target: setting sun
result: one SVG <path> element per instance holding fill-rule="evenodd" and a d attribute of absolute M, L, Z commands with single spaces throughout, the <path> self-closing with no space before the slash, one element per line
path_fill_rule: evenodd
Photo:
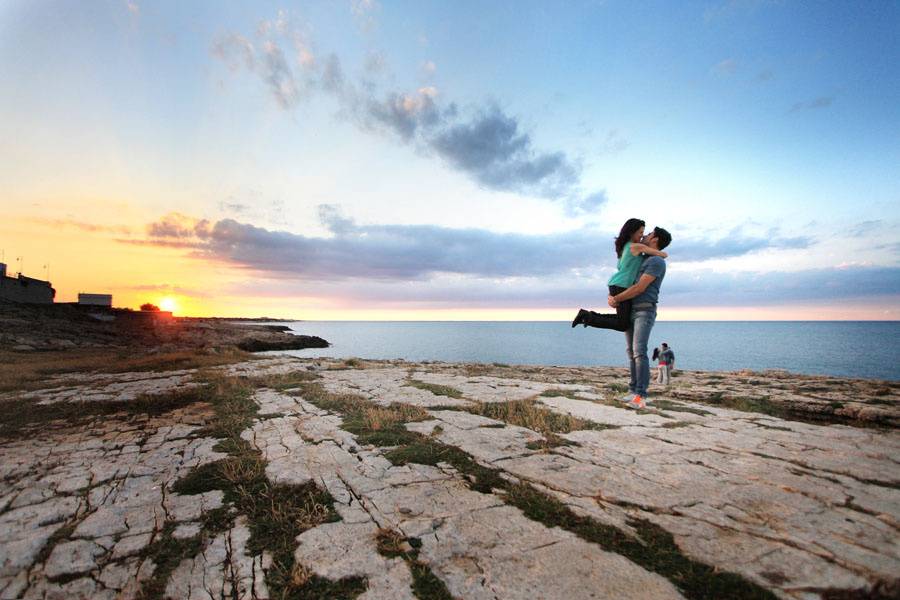
<path fill-rule="evenodd" d="M 161 299 L 159 305 L 161 310 L 165 311 L 174 312 L 178 309 L 178 305 L 175 299 L 170 296 L 168 296 Z"/>

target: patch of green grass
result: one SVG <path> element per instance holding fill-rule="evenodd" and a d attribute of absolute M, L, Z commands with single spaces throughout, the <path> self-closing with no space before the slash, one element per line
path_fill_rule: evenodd
<path fill-rule="evenodd" d="M 431 392 L 432 394 L 442 396 L 459 399 L 463 398 L 462 392 L 453 387 L 442 385 L 429 383 L 414 379 L 408 379 L 405 385 L 409 387 L 413 387 Z"/>
<path fill-rule="evenodd" d="M 164 597 L 165 589 L 172 573 L 182 560 L 196 556 L 202 551 L 202 539 L 200 535 L 185 539 L 175 539 L 172 534 L 177 525 L 173 522 L 167 522 L 160 533 L 150 545 L 143 549 L 141 556 L 152 560 L 156 566 L 151 577 L 145 581 L 138 595 L 139 600 L 160 599 Z"/>
<path fill-rule="evenodd" d="M 770 425 L 769 423 L 765 423 L 761 421 L 754 419 L 753 424 L 764 429 L 773 429 L 776 431 L 794 431 L 788 427 L 780 427 L 777 425 Z"/>
<path fill-rule="evenodd" d="M 691 423 L 683 421 L 671 421 L 673 422 L 668 422 L 661 425 L 661 427 L 666 429 L 677 428 L 690 427 Z"/>
<path fill-rule="evenodd" d="M 53 532 L 39 552 L 33 562 L 33 564 L 45 563 L 49 557 L 56 545 L 68 539 L 74 532 L 77 526 L 77 521 L 70 521 L 61 525 L 57 530 Z"/>
<path fill-rule="evenodd" d="M 540 396 L 547 397 L 564 397 L 575 400 L 580 400 L 576 395 L 576 390 L 556 389 L 555 388 L 546 390 L 540 394 Z"/>
<path fill-rule="evenodd" d="M 444 583 L 438 578 L 434 574 L 430 568 L 422 562 L 418 561 L 413 561 L 410 565 L 410 569 L 413 579 L 413 592 L 417 598 L 424 600 L 453 600 L 453 597 Z"/>
<path fill-rule="evenodd" d="M 346 367 L 353 368 L 357 368 L 362 366 L 362 360 L 355 358 L 348 358 L 343 361 L 343 363 Z"/>
<path fill-rule="evenodd" d="M 493 365 L 492 366 L 499 368 L 510 368 L 510 365 L 505 363 L 495 362 L 491 364 Z"/>
<path fill-rule="evenodd" d="M 429 406 L 428 409 L 430 411 L 443 411 L 447 410 L 454 411 L 464 411 L 464 405 L 436 405 L 434 406 Z"/>
<path fill-rule="evenodd" d="M 51 404 L 37 404 L 35 400 L 18 398 L 0 403 L 0 439 L 34 435 L 37 425 L 57 421 L 64 423 L 68 426 L 83 425 L 98 417 L 116 414 L 129 415 L 139 414 L 153 416 L 158 416 L 189 405 L 206 400 L 206 390 L 201 387 L 193 387 L 155 395 L 141 395 L 134 399 L 125 401 L 109 401 L 59 402 Z"/>
<path fill-rule="evenodd" d="M 357 395 L 349 394 L 330 394 L 320 384 L 308 383 L 301 388 L 300 395 L 307 401 L 322 409 L 340 414 L 343 419 L 342 428 L 357 436 L 357 441 L 361 444 L 370 444 L 378 446 L 395 446 L 408 443 L 415 439 L 417 435 L 404 428 L 405 423 L 425 420 L 430 418 L 427 412 L 420 407 L 396 403 L 385 407 L 376 405 Z"/>
<path fill-rule="evenodd" d="M 533 450 L 547 450 L 562 446 L 580 446 L 578 443 L 561 437 L 552 433 L 548 433 L 546 436 L 539 440 L 526 443 L 526 448 Z"/>
<path fill-rule="evenodd" d="M 684 412 L 704 416 L 714 414 L 709 411 L 692 407 L 686 406 L 680 403 L 667 400 L 654 400 L 653 404 L 656 408 L 676 412 Z"/>
<path fill-rule="evenodd" d="M 628 392 L 628 386 L 624 384 L 614 383 L 606 386 L 611 392 L 618 393 L 623 393 Z"/>
<path fill-rule="evenodd" d="M 321 377 L 318 373 L 312 371 L 299 370 L 281 374 L 273 374 L 249 377 L 245 380 L 255 387 L 264 387 L 273 389 L 277 391 L 282 391 L 300 386 L 301 384 L 318 379 Z"/>
<path fill-rule="evenodd" d="M 418 558 L 421 541 L 416 538 L 406 538 L 399 532 L 388 529 L 380 529 L 376 536 L 376 540 L 378 551 L 381 555 L 389 558 L 398 557 L 406 561 L 410 569 L 413 579 L 412 591 L 416 597 L 425 600 L 453 600 L 452 596 L 444 583 L 431 571 L 430 567 Z"/>

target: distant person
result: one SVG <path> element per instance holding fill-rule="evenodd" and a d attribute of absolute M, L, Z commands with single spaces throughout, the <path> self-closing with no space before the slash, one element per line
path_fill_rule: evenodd
<path fill-rule="evenodd" d="M 631 218 L 626 221 L 615 240 L 614 245 L 618 261 L 618 269 L 608 281 L 610 296 L 623 292 L 637 280 L 637 275 L 646 254 L 666 258 L 667 254 L 649 246 L 641 242 L 646 223 L 641 219 Z M 631 301 L 625 301 L 618 306 L 615 314 L 601 314 L 581 308 L 572 323 L 573 328 L 578 325 L 617 330 L 624 332 L 631 327 Z"/>
<path fill-rule="evenodd" d="M 629 358 L 630 376 L 628 407 L 639 409 L 645 407 L 650 378 L 650 365 L 647 349 L 650 334 L 655 322 L 660 288 L 666 272 L 666 263 L 663 257 L 653 255 L 645 258 L 639 268 L 637 282 L 622 292 L 608 296 L 608 306 L 617 309 L 622 303 L 631 300 L 631 326 L 625 332 L 627 354 Z M 657 227 L 641 241 L 654 250 L 661 251 L 671 243 L 671 235 L 664 229 Z"/>
<path fill-rule="evenodd" d="M 660 380 L 659 367 L 659 363 L 658 363 L 660 351 L 660 347 L 655 347 L 651 356 L 651 362 L 657 362 L 657 374 L 655 378 L 657 382 Z"/>
<path fill-rule="evenodd" d="M 670 382 L 670 375 L 674 367 L 674 363 L 675 357 L 674 353 L 666 343 L 661 343 L 661 350 L 658 355 L 659 367 L 658 372 L 657 383 L 659 383 L 667 386 Z M 654 352 L 656 355 L 656 350 Z"/>

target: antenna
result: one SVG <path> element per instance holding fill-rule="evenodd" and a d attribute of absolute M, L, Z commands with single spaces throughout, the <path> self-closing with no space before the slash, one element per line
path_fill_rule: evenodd
<path fill-rule="evenodd" d="M 21 256 L 17 257 L 16 258 L 16 259 L 19 265 L 18 268 L 18 274 L 21 275 L 23 270 L 24 258 Z"/>
<path fill-rule="evenodd" d="M 43 267 L 45 271 L 45 280 L 49 282 L 49 270 L 50 266 L 48 262 L 47 264 L 43 265 Z"/>

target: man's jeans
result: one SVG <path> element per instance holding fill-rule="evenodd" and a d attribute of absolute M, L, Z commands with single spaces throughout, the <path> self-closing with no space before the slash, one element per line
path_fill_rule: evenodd
<path fill-rule="evenodd" d="M 647 396 L 650 378 L 650 363 L 648 355 L 648 344 L 651 331 L 655 323 L 656 315 L 655 305 L 635 305 L 632 310 L 631 319 L 632 328 L 625 332 L 626 342 L 626 351 L 629 359 L 631 380 L 629 386 L 629 392 L 639 395 L 643 398 Z"/>

